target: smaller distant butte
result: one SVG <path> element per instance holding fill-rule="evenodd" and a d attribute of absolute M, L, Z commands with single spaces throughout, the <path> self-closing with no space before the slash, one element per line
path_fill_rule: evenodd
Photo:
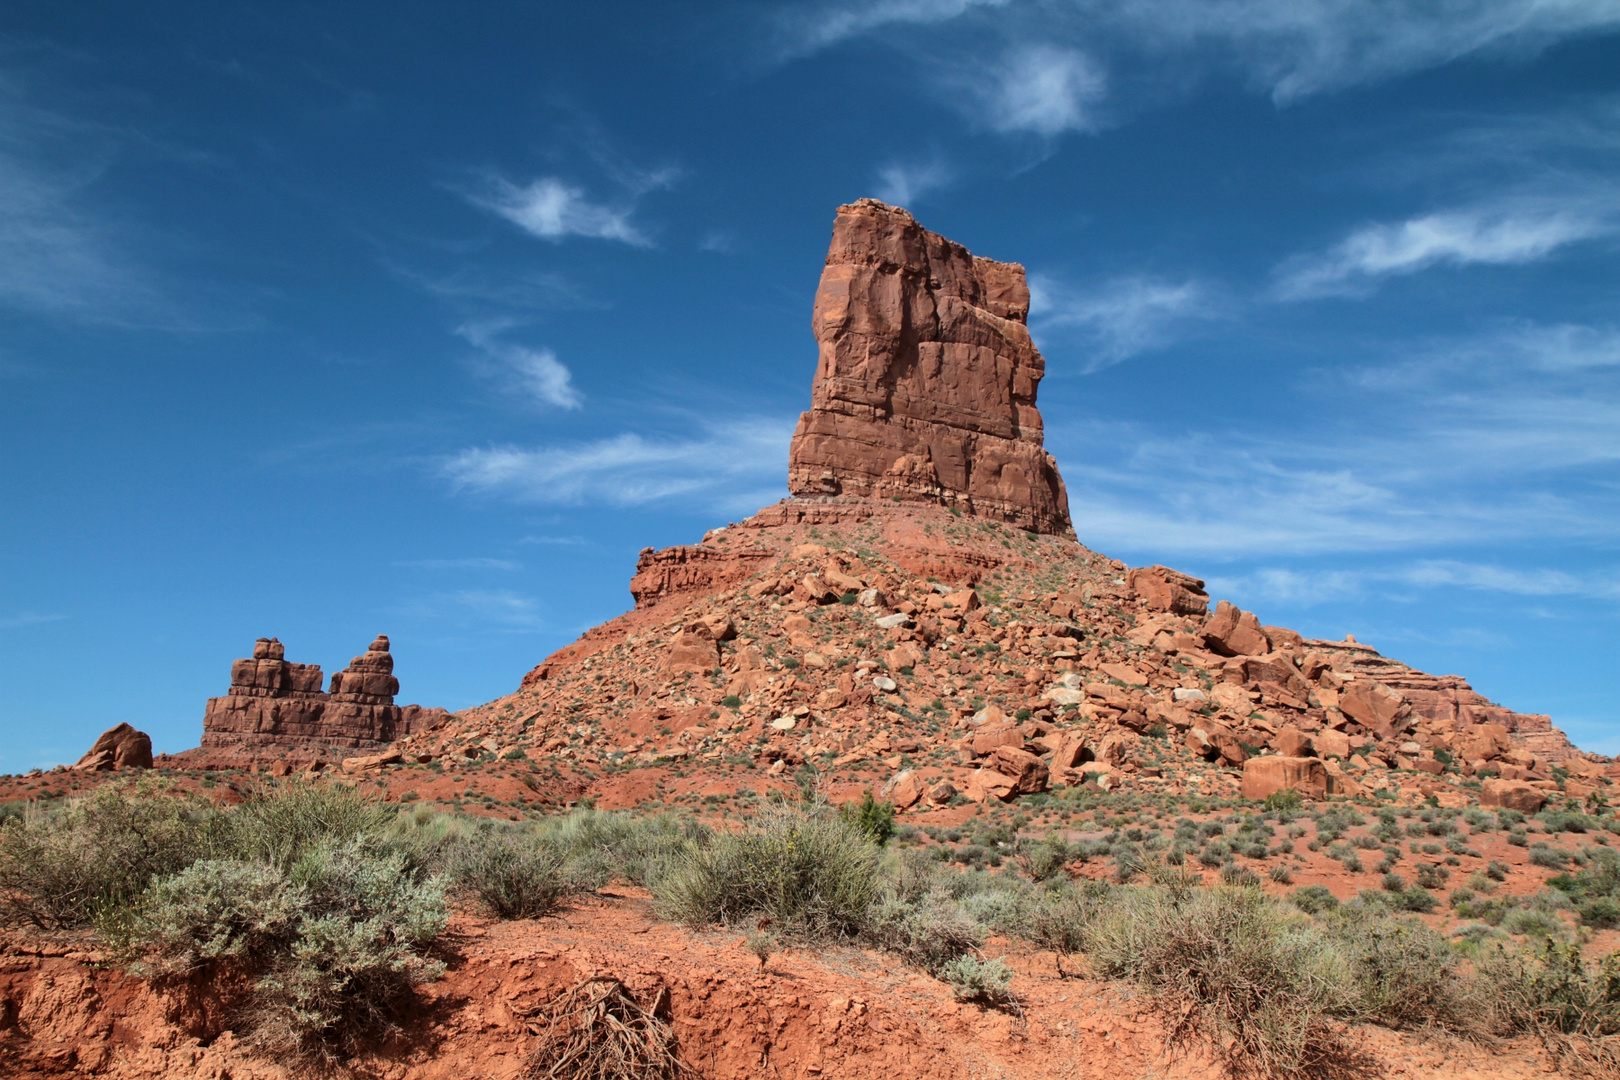
<path fill-rule="evenodd" d="M 270 746 L 295 747 L 330 746 L 356 748 L 381 747 L 403 736 L 436 728 L 451 716 L 445 709 L 393 703 L 399 688 L 387 635 L 379 635 L 364 654 L 353 659 L 350 666 L 332 676 L 329 692 L 321 692 L 323 678 L 320 666 L 287 662 L 283 645 L 277 638 L 257 639 L 252 657 L 233 662 L 228 694 L 207 701 L 202 748 L 237 751 Z"/>

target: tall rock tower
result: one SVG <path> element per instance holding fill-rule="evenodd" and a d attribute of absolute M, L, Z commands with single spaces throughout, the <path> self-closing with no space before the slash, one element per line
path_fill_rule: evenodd
<path fill-rule="evenodd" d="M 1045 365 L 1026 327 L 1030 296 L 1022 266 L 975 257 L 965 248 L 921 227 L 908 211 L 869 198 L 839 208 L 811 320 L 820 351 L 810 411 L 802 414 L 789 451 L 789 491 L 794 496 L 850 495 L 943 505 L 1047 534 L 1071 532 L 1067 495 L 1053 459 L 1043 448 L 1043 426 L 1034 400 Z"/>

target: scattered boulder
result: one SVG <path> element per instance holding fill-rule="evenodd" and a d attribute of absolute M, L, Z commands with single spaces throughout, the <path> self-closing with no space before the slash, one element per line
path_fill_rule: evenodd
<path fill-rule="evenodd" d="M 1271 741 L 1271 747 L 1279 755 L 1286 757 L 1309 757 L 1315 755 L 1314 739 L 1290 725 L 1279 730 Z"/>
<path fill-rule="evenodd" d="M 1207 612 L 1209 598 L 1203 581 L 1162 565 L 1130 569 L 1127 576 L 1127 584 L 1132 595 L 1142 600 L 1150 610 L 1180 615 L 1202 615 Z"/>
<path fill-rule="evenodd" d="M 1222 656 L 1254 656 L 1263 655 L 1271 651 L 1271 646 L 1256 615 L 1238 608 L 1226 600 L 1218 601 L 1216 610 L 1206 621 L 1201 632 L 1206 648 Z"/>
<path fill-rule="evenodd" d="M 1004 745 L 996 748 L 986 761 L 988 766 L 1014 780 L 1013 795 L 1032 794 L 1046 790 L 1049 780 L 1049 768 L 1035 755 L 1017 747 Z"/>
<path fill-rule="evenodd" d="M 1380 739 L 1386 739 L 1397 733 L 1404 725 L 1399 723 L 1404 714 L 1405 698 L 1398 692 L 1373 679 L 1358 679 L 1344 686 L 1338 696 L 1338 708 L 1347 716 L 1356 721 Z"/>
<path fill-rule="evenodd" d="M 893 803 L 897 810 L 905 810 L 920 801 L 925 793 L 926 786 L 923 780 L 912 770 L 907 769 L 897 774 L 886 783 L 881 791 L 882 797 Z"/>
<path fill-rule="evenodd" d="M 1311 740 L 1319 757 L 1328 757 L 1347 758 L 1351 750 L 1349 737 L 1342 732 L 1331 728 L 1327 728 L 1315 734 Z"/>
<path fill-rule="evenodd" d="M 398 752 L 386 752 L 382 754 L 358 756 L 342 759 L 341 766 L 344 771 L 351 774 L 363 772 L 378 771 L 388 766 L 402 763 L 404 757 Z"/>
<path fill-rule="evenodd" d="M 698 673 L 712 671 L 719 663 L 719 649 L 712 632 L 707 625 L 700 621 L 686 626 L 671 639 L 666 651 L 664 664 L 666 672 L 673 674 L 684 671 Z"/>
<path fill-rule="evenodd" d="M 153 757 L 150 737 L 127 723 L 120 723 L 102 734 L 73 768 L 85 771 L 102 771 L 125 768 L 149 769 L 153 767 Z"/>
<path fill-rule="evenodd" d="M 1289 757 L 1275 754 L 1250 758 L 1243 764 L 1242 797 L 1251 800 L 1262 800 L 1270 795 L 1283 790 L 1294 790 L 1309 799 L 1323 799 L 1328 793 L 1328 774 L 1322 762 L 1315 758 Z"/>
<path fill-rule="evenodd" d="M 1528 814 L 1538 813 L 1547 801 L 1546 793 L 1521 780 L 1508 780 L 1492 778 L 1483 781 L 1480 796 L 1481 805 L 1515 810 Z"/>

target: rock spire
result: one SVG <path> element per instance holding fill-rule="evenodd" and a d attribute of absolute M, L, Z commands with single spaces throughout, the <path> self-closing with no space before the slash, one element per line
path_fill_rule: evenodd
<path fill-rule="evenodd" d="M 974 256 L 967 249 L 921 227 L 909 212 L 870 198 L 839 208 L 811 320 L 820 351 L 810 411 L 803 413 L 791 442 L 788 488 L 794 497 L 855 496 L 943 505 L 1043 533 L 1071 533 L 1067 495 L 1053 459 L 1043 448 L 1043 426 L 1034 400 L 1045 365 L 1025 326 L 1030 298 L 1023 267 Z"/>

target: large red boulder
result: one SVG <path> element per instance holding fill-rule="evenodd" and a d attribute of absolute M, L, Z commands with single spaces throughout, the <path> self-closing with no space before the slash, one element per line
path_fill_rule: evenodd
<path fill-rule="evenodd" d="M 1404 695 L 1372 679 L 1359 678 L 1345 686 L 1339 693 L 1338 706 L 1340 711 L 1382 739 L 1394 734 L 1406 725 L 1401 722 L 1406 713 Z"/>
<path fill-rule="evenodd" d="M 1498 779 L 1483 780 L 1480 797 L 1481 805 L 1517 810 L 1527 814 L 1538 813 L 1547 801 L 1546 793 L 1522 781 Z"/>
<path fill-rule="evenodd" d="M 150 737 L 127 723 L 120 723 L 102 734 L 74 767 L 81 770 L 98 771 L 126 768 L 149 769 L 153 767 L 153 757 Z"/>
<path fill-rule="evenodd" d="M 1322 799 L 1329 793 L 1329 777 L 1321 760 L 1314 758 L 1290 757 L 1269 755 L 1250 758 L 1245 762 L 1242 781 L 1242 794 L 1245 799 L 1261 800 L 1272 794 L 1285 790 L 1293 790 L 1310 799 Z"/>
<path fill-rule="evenodd" d="M 1207 613 L 1209 597 L 1205 591 L 1205 581 L 1161 565 L 1129 569 L 1127 582 L 1132 595 L 1142 600 L 1150 610 L 1185 615 L 1201 615 Z"/>
<path fill-rule="evenodd" d="M 1207 620 L 1201 632 L 1206 646 L 1212 651 L 1225 656 L 1261 656 L 1271 651 L 1271 645 L 1256 616 L 1239 608 L 1227 601 L 1218 601 L 1216 610 Z"/>

